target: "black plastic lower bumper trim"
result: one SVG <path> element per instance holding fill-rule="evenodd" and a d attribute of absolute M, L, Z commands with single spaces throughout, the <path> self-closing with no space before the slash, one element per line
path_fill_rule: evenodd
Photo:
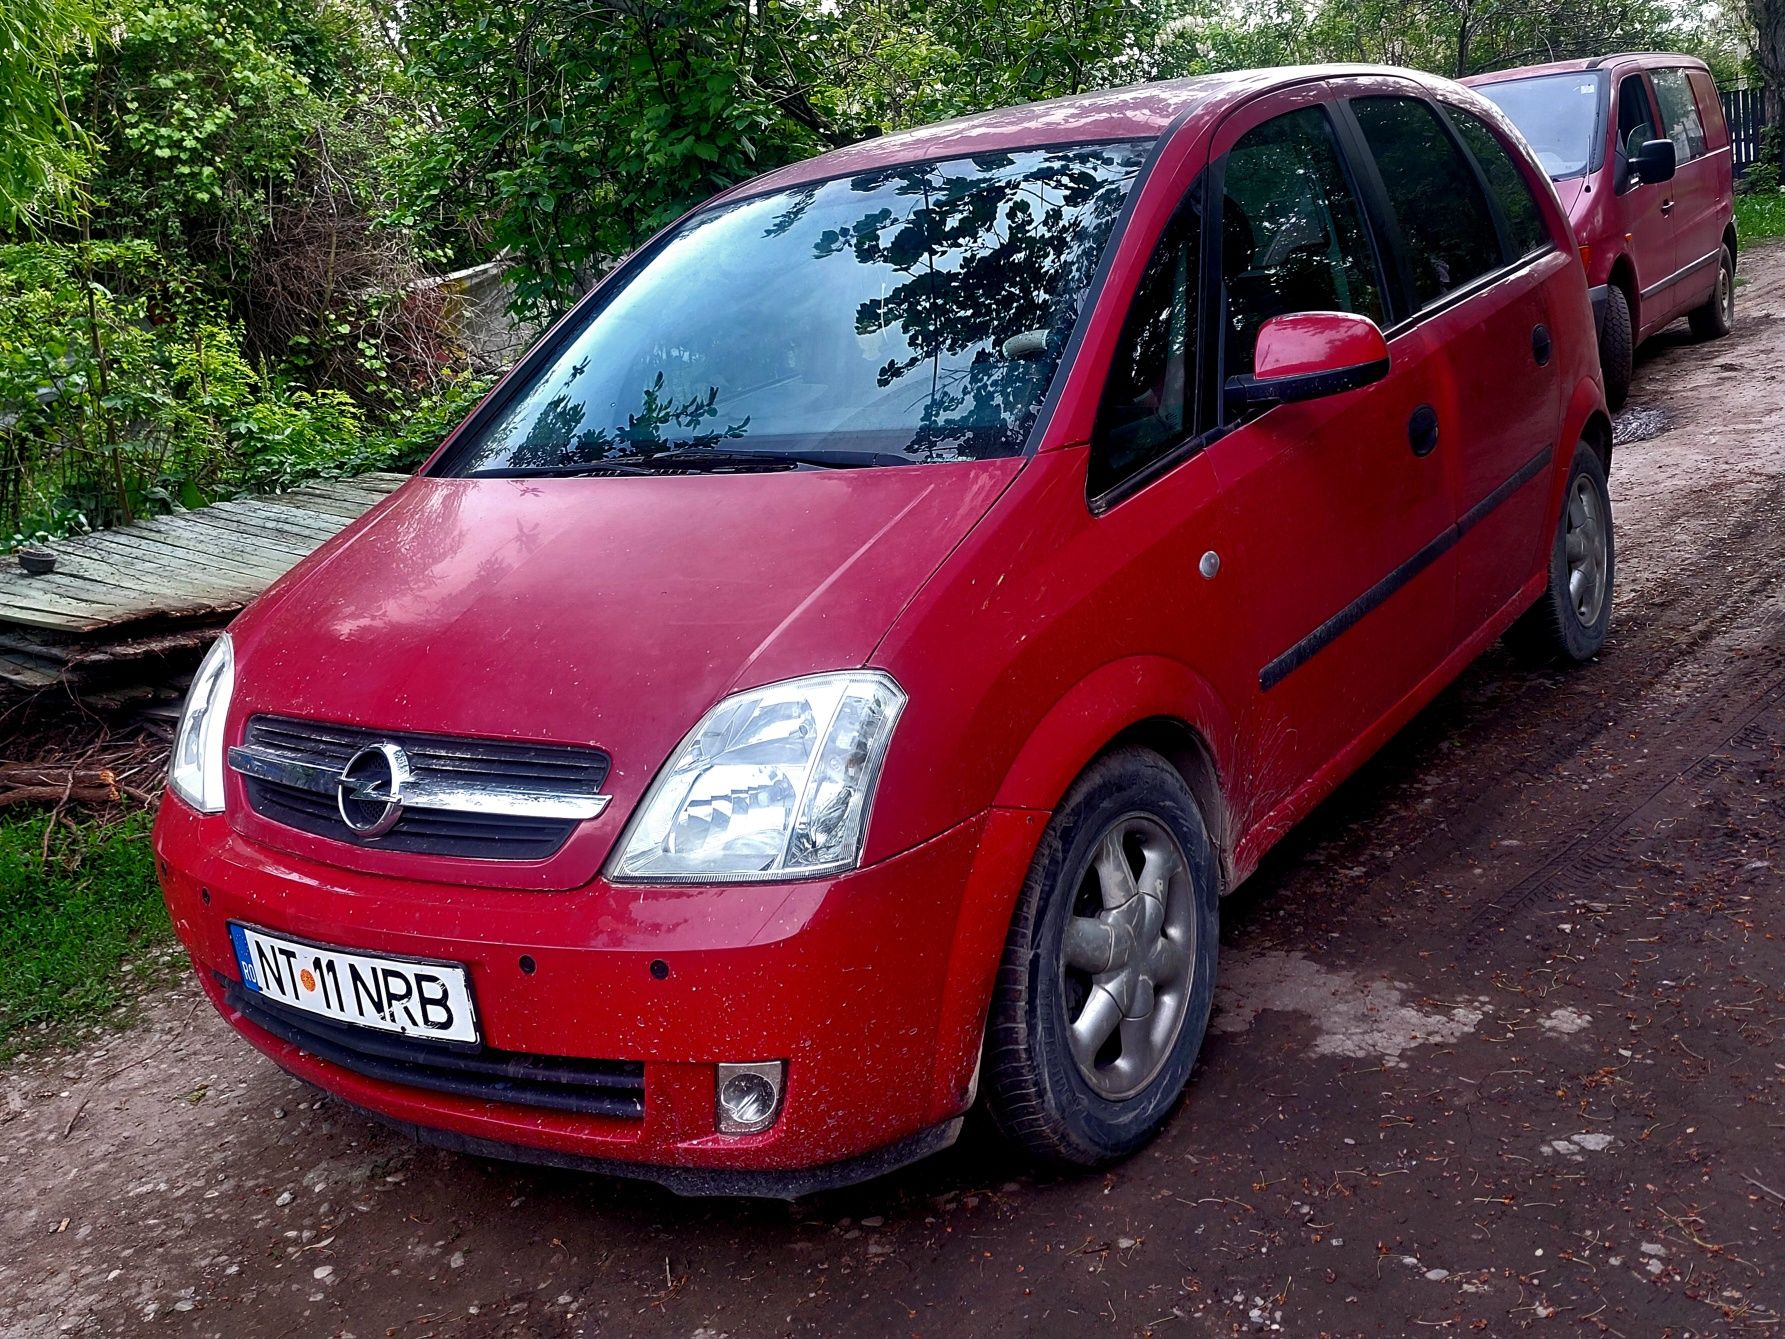
<path fill-rule="evenodd" d="M 680 1196 L 754 1198 L 792 1200 L 869 1181 L 944 1150 L 957 1140 L 965 1117 L 951 1119 L 885 1147 L 847 1159 L 810 1168 L 783 1170 L 736 1170 L 686 1167 L 580 1156 L 470 1136 L 395 1119 L 338 1097 L 334 1098 L 374 1120 L 426 1144 L 459 1154 L 653 1182 Z"/>

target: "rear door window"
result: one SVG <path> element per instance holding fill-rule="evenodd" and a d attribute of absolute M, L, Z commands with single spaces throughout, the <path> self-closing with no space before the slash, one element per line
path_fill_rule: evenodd
<path fill-rule="evenodd" d="M 1268 120 L 1244 133 L 1227 156 L 1223 176 L 1221 263 L 1225 357 L 1223 377 L 1252 372 L 1258 330 L 1274 316 L 1307 311 L 1342 311 L 1366 315 L 1381 325 L 1384 310 L 1380 277 L 1356 195 L 1346 172 L 1330 119 L 1324 110 L 1311 106 Z"/>
<path fill-rule="evenodd" d="M 1677 162 L 1683 163 L 1704 154 L 1706 147 L 1703 126 L 1683 69 L 1673 68 L 1652 71 L 1652 78 L 1666 135 L 1675 142 Z"/>
<path fill-rule="evenodd" d="M 1475 171 L 1430 104 L 1415 98 L 1381 96 L 1356 99 L 1350 104 L 1378 167 L 1388 199 L 1398 223 L 1411 272 L 1416 306 L 1423 308 L 1501 266 L 1503 258 L 1495 221 Z"/>
<path fill-rule="evenodd" d="M 1548 245 L 1549 238 L 1536 197 L 1510 151 L 1484 121 L 1465 109 L 1452 107 L 1447 110 L 1459 136 L 1479 165 L 1506 222 L 1515 255 L 1524 256 Z"/>

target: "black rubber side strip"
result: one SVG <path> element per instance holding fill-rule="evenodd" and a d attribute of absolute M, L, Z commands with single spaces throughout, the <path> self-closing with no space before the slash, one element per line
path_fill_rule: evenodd
<path fill-rule="evenodd" d="M 1261 691 L 1270 690 L 1417 576 L 1526 483 L 1542 472 L 1552 458 L 1552 449 L 1546 446 L 1467 512 L 1375 584 L 1261 669 L 1259 676 Z"/>

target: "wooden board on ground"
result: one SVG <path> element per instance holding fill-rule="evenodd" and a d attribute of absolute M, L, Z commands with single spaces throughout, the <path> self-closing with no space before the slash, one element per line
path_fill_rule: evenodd
<path fill-rule="evenodd" d="M 151 661 L 207 643 L 210 634 L 291 567 L 405 481 L 406 475 L 375 473 L 348 479 L 308 483 L 287 493 L 243 499 L 53 542 L 58 561 L 53 574 L 27 575 L 11 557 L 0 556 L 0 686 L 30 690 L 81 677 L 81 668 L 115 675 L 120 665 Z"/>

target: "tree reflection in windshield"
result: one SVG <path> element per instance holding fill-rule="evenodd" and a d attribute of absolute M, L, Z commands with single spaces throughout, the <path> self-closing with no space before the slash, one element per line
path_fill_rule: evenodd
<path fill-rule="evenodd" d="M 533 374 L 489 424 L 471 424 L 450 470 L 559 469 L 723 444 L 727 452 L 898 454 L 916 461 L 974 458 L 1020 452 L 1051 380 L 1105 242 L 1142 157 L 1144 145 L 1123 144 L 992 153 L 943 162 L 902 165 L 725 205 L 694 218 L 596 306 L 557 356 Z"/>

